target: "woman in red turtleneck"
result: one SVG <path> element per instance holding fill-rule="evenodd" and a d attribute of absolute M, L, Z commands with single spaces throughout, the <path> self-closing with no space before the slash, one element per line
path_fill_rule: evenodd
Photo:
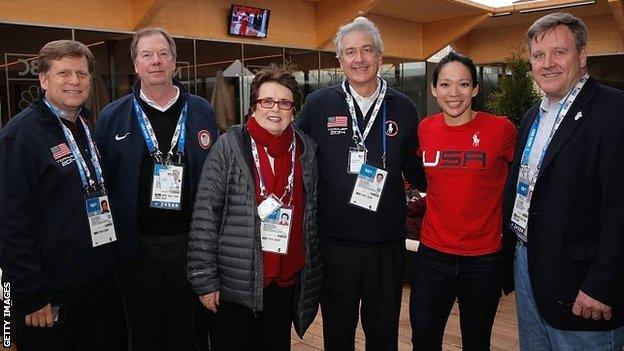
<path fill-rule="evenodd" d="M 291 322 L 301 337 L 316 315 L 320 293 L 321 275 L 316 233 L 316 146 L 311 139 L 293 128 L 292 123 L 294 112 L 301 103 L 302 96 L 295 77 L 272 65 L 258 72 L 251 85 L 250 116 L 246 125 L 234 126 L 217 141 L 206 162 L 198 190 L 188 253 L 188 270 L 190 282 L 205 307 L 216 314 L 215 329 L 210 331 L 213 350 L 289 350 Z"/>

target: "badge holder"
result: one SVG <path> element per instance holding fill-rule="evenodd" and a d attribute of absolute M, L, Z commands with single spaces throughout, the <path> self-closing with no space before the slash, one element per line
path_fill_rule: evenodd
<path fill-rule="evenodd" d="M 388 173 L 387 171 L 364 163 L 361 168 L 356 179 L 354 189 L 351 196 L 350 204 L 375 212 L 376 212 L 378 207 Z"/>
<path fill-rule="evenodd" d="M 179 162 L 177 163 L 161 163 L 155 162 L 153 170 L 153 175 L 150 193 L 150 208 L 154 208 L 166 210 L 173 210 L 180 211 L 181 207 L 184 173 L 184 164 Z"/>
<path fill-rule="evenodd" d="M 350 174 L 358 174 L 361 168 L 366 162 L 367 154 L 366 149 L 362 148 L 354 147 L 350 147 L 348 157 L 347 172 Z"/>
<path fill-rule="evenodd" d="M 518 235 L 524 235 L 525 232 L 528 225 L 528 214 L 532 189 L 530 185 L 528 166 L 521 166 L 519 173 L 519 177 L 516 189 L 516 194 L 511 219 L 510 228 Z"/>
<path fill-rule="evenodd" d="M 257 209 L 259 218 L 260 217 L 261 221 L 265 221 L 283 205 L 282 201 L 274 194 L 271 194 L 259 204 Z"/>
<path fill-rule="evenodd" d="M 105 191 L 100 191 L 98 192 L 90 193 L 85 196 L 86 210 L 89 223 L 92 242 L 92 247 L 96 247 L 105 244 L 116 241 L 116 235 L 112 215 L 110 211 L 110 203 Z"/>
<path fill-rule="evenodd" d="M 293 207 L 289 206 L 283 206 L 273 211 L 266 219 L 262 221 L 260 226 L 262 251 L 278 254 L 285 255 L 288 253 L 288 245 L 293 216 Z"/>

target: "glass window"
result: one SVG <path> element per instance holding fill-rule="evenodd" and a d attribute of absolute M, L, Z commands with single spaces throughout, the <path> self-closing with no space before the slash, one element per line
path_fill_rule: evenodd
<path fill-rule="evenodd" d="M 64 29 L 6 24 L 0 24 L 0 79 L 0 126 L 6 124 L 9 119 L 28 106 L 37 96 L 39 92 L 39 86 L 37 66 L 37 55 L 42 46 L 50 41 L 62 39 L 72 39 L 71 29 Z"/>
<path fill-rule="evenodd" d="M 176 61 L 176 69 L 174 73 L 174 78 L 178 80 L 188 89 L 190 93 L 194 94 L 196 93 L 195 82 L 195 74 L 194 72 L 195 60 L 193 44 L 193 39 L 174 38 L 176 45 L 177 56 Z"/>
<path fill-rule="evenodd" d="M 318 89 L 320 84 L 319 77 L 319 52 L 315 51 L 296 49 L 285 49 L 285 68 L 290 71 L 297 80 L 301 88 L 304 98 L 310 93 Z"/>
<path fill-rule="evenodd" d="M 131 92 L 132 86 L 134 79 L 134 70 L 131 59 L 130 50 L 130 46 L 132 38 L 131 34 L 76 30 L 75 33 L 75 39 L 87 45 L 93 53 L 97 62 L 92 78 L 92 90 L 87 105 L 94 115 L 94 119 L 96 119 L 101 109 L 109 103 Z"/>
<path fill-rule="evenodd" d="M 245 67 L 255 74 L 258 70 L 267 66 L 273 63 L 280 67 L 284 65 L 283 48 L 279 47 L 266 46 L 243 44 L 244 59 L 243 63 Z"/>
<path fill-rule="evenodd" d="M 406 62 L 402 64 L 402 83 L 399 90 L 406 94 L 408 96 L 415 102 L 420 119 L 421 118 L 427 115 L 427 111 L 426 107 L 428 87 L 426 79 L 426 62 Z"/>
<path fill-rule="evenodd" d="M 335 56 L 335 52 L 320 52 L 320 84 L 319 88 L 324 88 L 341 83 L 345 76 L 341 68 L 338 60 Z"/>
<path fill-rule="evenodd" d="M 197 94 L 208 100 L 214 108 L 218 127 L 223 132 L 228 126 L 241 122 L 242 108 L 240 104 L 241 73 L 242 67 L 242 44 L 196 40 L 197 62 L 197 77 L 196 82 Z"/>

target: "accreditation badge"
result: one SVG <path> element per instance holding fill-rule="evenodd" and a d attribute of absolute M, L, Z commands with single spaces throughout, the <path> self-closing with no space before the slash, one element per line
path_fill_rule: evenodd
<path fill-rule="evenodd" d="M 350 202 L 352 204 L 371 211 L 376 211 L 383 191 L 388 172 L 387 171 L 367 164 L 363 164 L 358 174 L 351 197 Z"/>
<path fill-rule="evenodd" d="M 362 166 L 362 165 L 366 163 L 366 149 L 352 147 L 349 149 L 348 160 L 347 171 L 351 174 L 358 174 Z"/>
<path fill-rule="evenodd" d="M 263 251 L 285 255 L 288 251 L 288 244 L 293 212 L 293 207 L 282 206 L 277 210 L 272 212 L 266 219 L 262 221 L 260 229 L 261 233 L 261 245 Z"/>
<path fill-rule="evenodd" d="M 516 234 L 524 236 L 527 228 L 529 212 L 530 200 L 532 193 L 532 188 L 529 178 L 528 166 L 522 165 L 520 168 L 513 211 L 512 213 L 510 227 Z"/>
<path fill-rule="evenodd" d="M 184 171 L 184 163 L 168 163 L 170 164 L 154 163 L 150 201 L 150 207 L 167 210 L 181 210 L 182 191 Z"/>
<path fill-rule="evenodd" d="M 105 193 L 97 193 L 86 196 L 86 210 L 89 223 L 92 242 L 92 247 L 96 247 L 105 244 L 116 241 L 116 235 L 112 215 L 110 211 L 110 204 L 108 197 Z"/>

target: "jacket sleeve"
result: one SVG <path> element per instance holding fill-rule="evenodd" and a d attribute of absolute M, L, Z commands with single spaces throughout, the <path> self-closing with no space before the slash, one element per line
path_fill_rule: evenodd
<path fill-rule="evenodd" d="M 581 287 L 582 291 L 593 298 L 607 305 L 621 307 L 622 303 L 621 289 L 616 288 L 622 286 L 624 259 L 624 198 L 624 164 L 621 159 L 624 154 L 624 116 L 621 103 L 619 108 L 614 108 L 612 115 L 608 117 L 609 122 L 601 127 L 604 133 L 599 149 L 598 176 L 600 187 L 600 207 L 599 228 L 600 234 L 595 253 L 595 258 L 591 264 Z"/>
<path fill-rule="evenodd" d="M 296 128 L 302 131 L 308 135 L 312 132 L 310 130 L 311 126 L 310 123 L 310 119 L 313 118 L 314 113 L 313 108 L 314 102 L 310 100 L 312 100 L 312 96 L 308 96 L 300 112 L 295 119 L 294 123 Z"/>
<path fill-rule="evenodd" d="M 231 155 L 227 150 L 227 134 L 218 139 L 208 156 L 204 165 L 196 197 L 189 239 L 187 258 L 187 273 L 188 279 L 194 291 L 200 296 L 220 290 L 220 280 L 218 270 L 218 249 L 222 221 L 227 212 L 226 208 L 228 172 Z"/>
<path fill-rule="evenodd" d="M 10 283 L 13 300 L 25 314 L 31 313 L 40 309 L 50 302 L 47 284 L 40 261 L 41 239 L 37 231 L 36 194 L 39 172 L 36 166 L 38 157 L 37 153 L 42 151 L 32 149 L 34 143 L 23 139 L 18 132 L 16 137 L 3 137 L 0 141 L 0 260 L 3 273 L 3 281 Z"/>
<path fill-rule="evenodd" d="M 416 106 L 411 102 L 408 104 L 407 115 L 412 117 L 410 122 L 407 126 L 407 133 L 409 133 L 404 152 L 405 157 L 403 163 L 402 170 L 404 178 L 408 180 L 409 183 L 421 191 L 426 191 L 427 187 L 426 177 L 421 157 L 418 152 L 419 147 L 418 132 L 418 116 Z"/>
<path fill-rule="evenodd" d="M 110 172 L 111 164 L 109 156 L 110 144 L 111 139 L 110 132 L 110 122 L 111 116 L 109 112 L 110 111 L 110 107 L 102 110 L 95 126 L 94 140 L 98 149 L 104 174 L 106 187 L 109 192 L 116 187 L 114 185 L 115 178 L 110 176 Z"/>

